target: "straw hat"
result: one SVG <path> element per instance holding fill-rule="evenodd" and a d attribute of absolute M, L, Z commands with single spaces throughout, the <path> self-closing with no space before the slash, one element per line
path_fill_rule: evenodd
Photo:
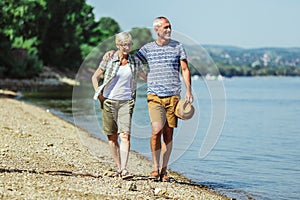
<path fill-rule="evenodd" d="M 189 119 L 193 117 L 194 111 L 195 110 L 192 104 L 188 102 L 187 102 L 184 100 L 179 100 L 179 101 L 176 106 L 175 111 L 175 115 L 180 118 L 180 119 L 185 120 Z"/>

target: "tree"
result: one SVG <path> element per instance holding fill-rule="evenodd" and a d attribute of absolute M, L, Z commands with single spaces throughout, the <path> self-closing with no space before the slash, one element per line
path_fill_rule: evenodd
<path fill-rule="evenodd" d="M 95 47 L 101 42 L 118 32 L 119 32 L 120 28 L 117 22 L 111 18 L 108 17 L 99 19 L 101 20 L 96 23 L 93 12 L 93 8 L 81 0 L 74 0 L 70 1 L 62 0 L 47 0 L 47 9 L 49 13 L 49 18 L 46 29 L 41 37 L 41 44 L 39 49 L 41 53 L 41 57 L 47 65 L 55 66 L 61 69 L 66 68 L 78 68 L 84 59 L 91 51 Z"/>
<path fill-rule="evenodd" d="M 25 0 L 21 1 L 13 0 L 0 0 L 0 23 L 1 27 L 0 32 L 0 45 L 2 47 L 0 54 L 0 75 L 24 77 L 32 73 L 33 76 L 39 72 L 42 68 L 42 61 L 47 65 L 60 69 L 77 69 L 87 54 L 101 42 L 120 31 L 120 27 L 116 21 L 108 17 L 95 21 L 92 7 L 81 0 Z M 17 53 L 26 52 L 26 56 L 20 60 L 13 54 Z M 37 64 L 32 66 L 32 62 Z M 20 75 L 15 75 L 16 71 Z"/>
<path fill-rule="evenodd" d="M 41 21 L 36 25 L 42 28 L 40 28 L 41 31 L 39 35 L 40 41 L 39 50 L 41 59 L 48 65 L 54 66 L 60 69 L 78 67 L 82 61 L 80 47 L 81 39 L 80 35 L 82 31 L 80 27 L 82 21 L 84 1 L 78 0 L 69 1 L 61 0 L 47 0 L 47 14 L 45 18 L 46 22 Z"/>
<path fill-rule="evenodd" d="M 1 48 L 0 59 L 0 76 L 7 76 L 19 78 L 24 77 L 30 77 L 35 75 L 42 70 L 42 62 L 38 58 L 38 52 L 37 50 L 38 40 L 36 36 L 35 22 L 40 16 L 43 11 L 45 4 L 45 0 L 28 1 L 22 2 L 15 0 L 2 0 L 0 3 L 0 27 L 1 25 L 0 34 L 0 44 Z"/>
<path fill-rule="evenodd" d="M 102 17 L 98 23 L 98 27 L 102 35 L 103 40 L 108 38 L 117 33 L 120 32 L 120 28 L 117 22 L 113 19 L 109 17 Z"/>
<path fill-rule="evenodd" d="M 133 39 L 133 46 L 132 48 L 134 51 L 139 49 L 145 44 L 154 40 L 153 39 L 151 32 L 148 28 L 132 28 L 132 31 L 131 29 L 130 33 Z"/>
<path fill-rule="evenodd" d="M 85 34 L 86 36 L 84 40 L 84 43 L 81 44 L 81 47 L 82 55 L 84 59 L 91 53 L 98 57 L 102 57 L 102 56 L 104 52 L 97 52 L 94 51 L 95 48 L 100 48 L 100 45 L 102 50 L 103 51 L 105 50 L 104 49 L 108 50 L 114 48 L 115 48 L 114 41 L 111 37 L 115 35 L 116 33 L 120 32 L 120 27 L 118 23 L 113 19 L 109 17 L 106 17 L 102 18 L 87 29 L 84 30 L 89 30 L 89 32 Z"/>

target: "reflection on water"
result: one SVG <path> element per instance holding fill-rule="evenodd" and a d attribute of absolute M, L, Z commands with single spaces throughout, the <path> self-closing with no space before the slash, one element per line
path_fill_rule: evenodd
<path fill-rule="evenodd" d="M 71 87 L 62 87 L 58 88 L 54 88 L 44 89 L 40 90 L 36 88 L 31 89 L 27 89 L 21 90 L 22 95 L 19 100 L 25 101 L 32 104 L 37 105 L 44 108 L 49 110 L 53 113 L 67 120 L 68 121 L 73 122 L 72 115 L 72 92 L 73 88 Z"/>

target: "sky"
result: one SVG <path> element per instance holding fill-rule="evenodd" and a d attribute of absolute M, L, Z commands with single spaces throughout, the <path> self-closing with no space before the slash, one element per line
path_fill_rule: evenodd
<path fill-rule="evenodd" d="M 153 19 L 159 16 L 165 16 L 170 20 L 173 30 L 185 35 L 198 43 L 202 45 L 227 45 L 245 48 L 280 47 L 300 47 L 300 0 L 126 0 L 87 0 L 88 4 L 94 7 L 94 12 L 97 20 L 103 17 L 110 17 L 117 21 L 123 32 L 127 31 L 134 27 L 152 27 Z"/>

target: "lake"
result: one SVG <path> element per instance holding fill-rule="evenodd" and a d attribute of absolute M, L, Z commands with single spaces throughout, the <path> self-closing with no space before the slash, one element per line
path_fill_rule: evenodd
<path fill-rule="evenodd" d="M 246 199 L 250 197 L 256 199 L 300 199 L 300 193 L 300 114 L 300 77 L 235 77 L 221 81 L 205 81 L 201 79 L 192 82 L 195 99 L 194 105 L 196 109 L 195 116 L 189 121 L 180 121 L 179 126 L 175 131 L 172 157 L 170 161 L 170 169 L 179 172 L 195 182 L 213 187 L 219 192 L 238 199 Z M 92 100 L 92 87 L 72 90 L 48 91 L 45 99 L 40 91 L 24 91 L 21 99 L 43 107 L 69 121 L 85 128 L 98 138 L 106 139 L 101 132 L 101 116 L 99 110 L 99 102 Z M 146 102 L 145 85 L 141 84 L 138 90 L 138 95 L 133 118 L 132 144 L 131 149 L 139 152 L 150 159 L 149 139 L 151 132 Z"/>

